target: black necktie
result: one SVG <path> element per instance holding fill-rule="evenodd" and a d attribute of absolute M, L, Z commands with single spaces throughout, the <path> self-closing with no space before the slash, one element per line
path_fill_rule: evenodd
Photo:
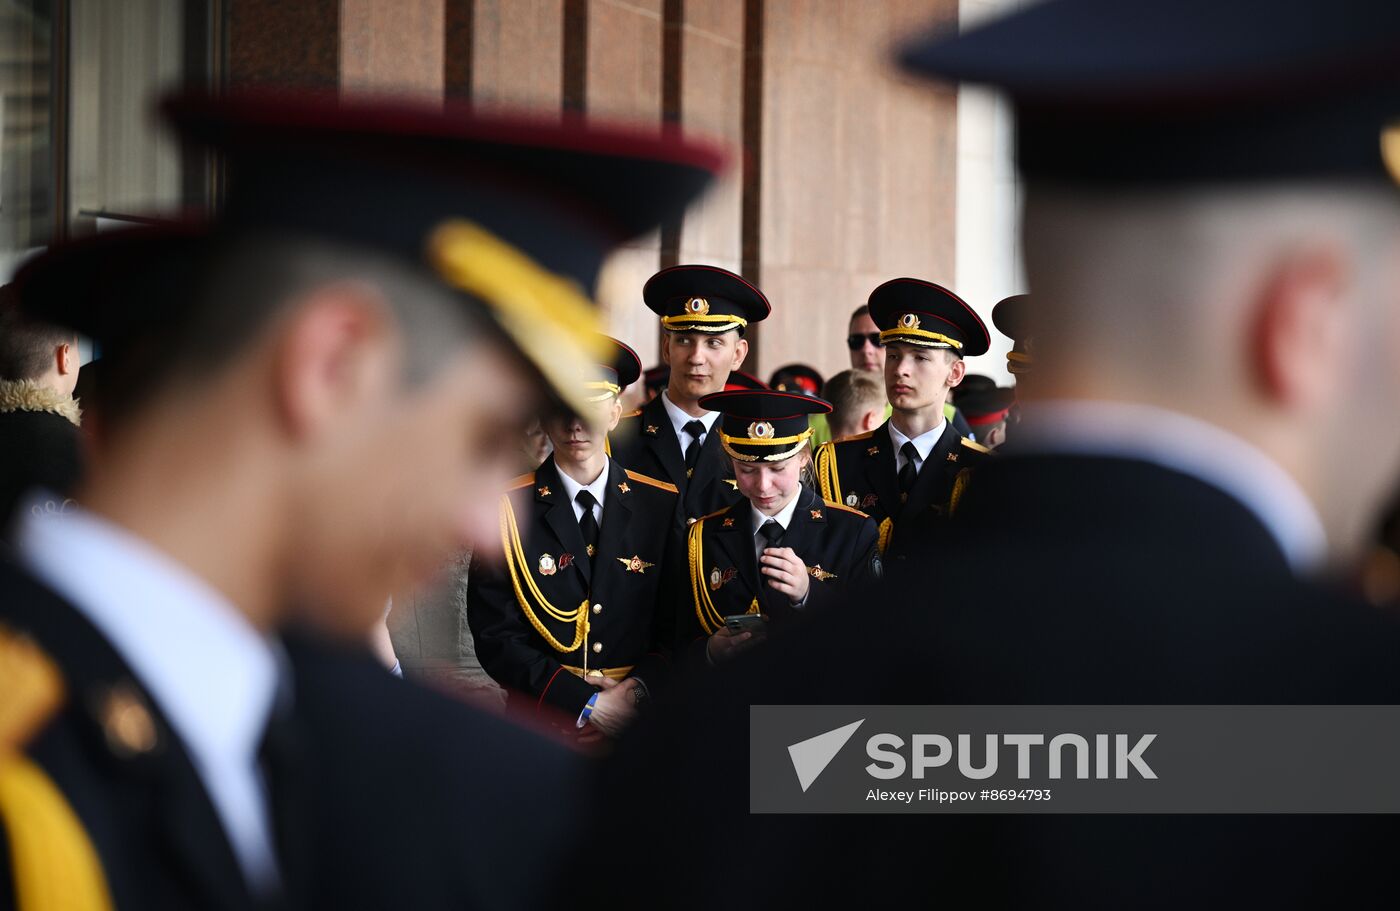
<path fill-rule="evenodd" d="M 599 538 L 599 526 L 593 510 L 598 501 L 587 489 L 579 491 L 575 498 L 577 503 L 582 507 L 583 511 L 579 519 L 580 530 L 587 549 L 587 554 L 590 559 L 595 555 Z"/>
<path fill-rule="evenodd" d="M 688 478 L 692 473 L 698 461 L 701 446 L 701 437 L 705 432 L 705 425 L 700 420 L 691 420 L 682 428 L 692 439 L 685 451 L 685 463 Z"/>
<path fill-rule="evenodd" d="M 759 599 L 764 602 L 771 616 L 776 610 L 780 612 L 788 608 L 789 602 L 786 595 L 773 589 L 768 582 L 768 578 L 762 574 L 762 564 L 760 563 L 760 578 L 762 582 L 762 594 Z M 785 532 L 784 527 L 775 520 L 770 518 L 761 525 L 758 532 L 768 543 L 768 547 L 778 547 Z"/>
<path fill-rule="evenodd" d="M 915 445 L 910 441 L 903 444 L 900 450 L 905 459 L 905 463 L 898 473 L 898 483 L 902 500 L 907 500 L 909 494 L 914 486 L 918 473 L 915 461 L 918 455 Z"/>

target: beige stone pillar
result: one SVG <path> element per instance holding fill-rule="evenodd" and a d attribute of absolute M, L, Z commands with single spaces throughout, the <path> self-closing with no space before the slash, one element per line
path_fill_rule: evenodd
<path fill-rule="evenodd" d="M 774 304 L 774 314 L 763 330 L 761 368 L 765 373 L 792 360 L 810 363 L 826 376 L 849 366 L 844 340 L 848 315 L 880 281 L 905 274 L 951 284 L 955 262 L 955 235 L 957 103 L 955 90 L 934 88 L 899 74 L 891 62 L 893 48 L 939 20 L 956 21 L 957 0 L 892 0 L 873 4 L 846 0 L 770 0 L 765 5 L 760 282 Z"/>

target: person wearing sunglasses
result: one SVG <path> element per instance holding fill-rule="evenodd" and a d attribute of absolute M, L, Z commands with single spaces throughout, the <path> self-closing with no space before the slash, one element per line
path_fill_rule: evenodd
<path fill-rule="evenodd" d="M 948 416 L 948 392 L 960 382 L 965 371 L 964 358 L 985 354 L 989 344 L 988 330 L 973 309 L 954 293 L 932 282 L 899 277 L 883 284 L 870 293 L 869 310 L 883 341 L 885 392 L 893 407 L 891 417 L 877 430 L 820 446 L 816 454 L 816 471 L 824 498 L 868 513 L 879 525 L 879 548 L 887 557 L 904 558 L 908 551 L 901 543 L 923 527 L 951 515 L 967 470 L 983 458 L 988 450 L 968 438 Z"/>
<path fill-rule="evenodd" d="M 870 315 L 869 306 L 864 304 L 855 309 L 851 316 L 846 339 L 852 369 L 872 372 L 883 381 L 886 353 L 880 330 Z M 812 446 L 817 447 L 840 437 L 834 435 L 826 415 L 812 415 Z M 977 437 L 958 408 L 950 402 L 944 405 L 944 416 L 959 434 L 975 441 Z M 891 405 L 885 403 L 883 420 L 888 420 L 894 411 Z"/>
<path fill-rule="evenodd" d="M 851 316 L 846 339 L 852 369 L 883 372 L 885 360 L 884 344 L 881 340 L 879 330 L 869 313 L 869 307 L 863 304 L 854 311 Z"/>

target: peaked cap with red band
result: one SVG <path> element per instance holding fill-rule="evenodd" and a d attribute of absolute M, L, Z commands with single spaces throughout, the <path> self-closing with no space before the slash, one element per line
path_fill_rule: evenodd
<path fill-rule="evenodd" d="M 771 463 L 783 461 L 797 454 L 806 445 L 812 433 L 809 415 L 830 413 L 832 406 L 824 400 L 814 396 L 768 390 L 735 391 L 713 393 L 702 397 L 698 402 L 703 409 L 720 412 L 720 441 L 725 452 L 740 461 Z"/>
<path fill-rule="evenodd" d="M 758 288 L 737 274 L 710 265 L 679 265 L 659 271 L 649 279 L 643 289 L 643 297 L 647 307 L 660 316 L 663 327 L 672 331 L 693 331 L 718 334 L 735 328 L 742 333 L 747 324 L 764 320 L 771 311 L 770 303 Z"/>
<path fill-rule="evenodd" d="M 990 336 L 984 323 L 968 304 L 951 291 L 935 283 L 913 278 L 898 278 L 886 282 L 873 290 L 868 299 L 869 314 L 880 330 L 883 343 L 900 342 L 924 347 L 948 349 L 963 357 L 985 354 L 990 347 Z"/>

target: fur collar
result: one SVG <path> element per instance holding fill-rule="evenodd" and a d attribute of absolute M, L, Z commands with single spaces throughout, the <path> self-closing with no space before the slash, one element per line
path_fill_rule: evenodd
<path fill-rule="evenodd" d="M 54 390 L 31 380 L 0 380 L 0 413 L 21 411 L 53 413 L 62 416 L 76 426 L 81 424 L 81 410 L 77 401 L 70 395 L 61 395 Z"/>

